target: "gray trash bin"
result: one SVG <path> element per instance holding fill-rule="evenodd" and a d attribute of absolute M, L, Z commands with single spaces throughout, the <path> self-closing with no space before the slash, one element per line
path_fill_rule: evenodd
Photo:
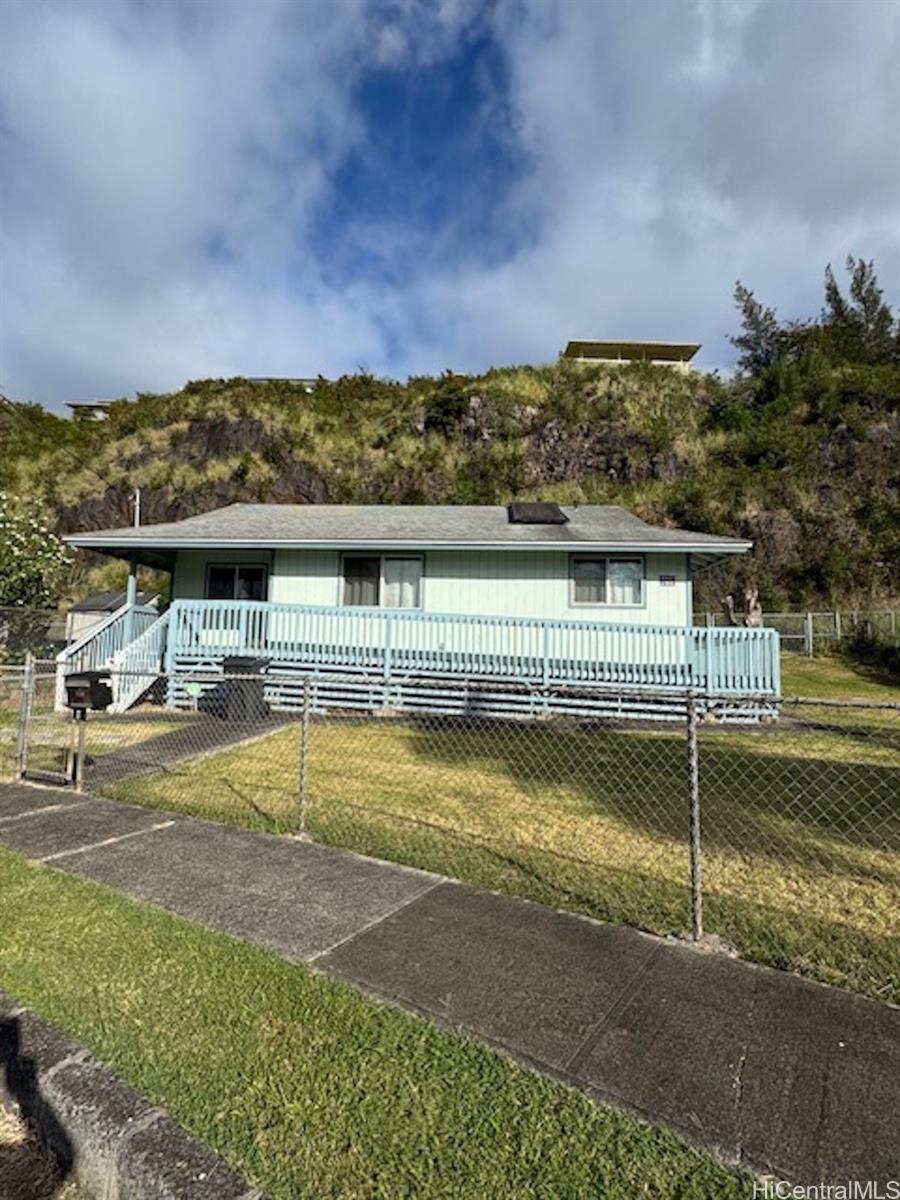
<path fill-rule="evenodd" d="M 269 658 L 246 656 L 228 656 L 223 661 L 223 670 L 227 678 L 203 695 L 197 705 L 200 710 L 227 720 L 240 721 L 251 721 L 265 719 L 270 715 L 270 707 L 265 698 L 263 676 L 272 662 Z"/>

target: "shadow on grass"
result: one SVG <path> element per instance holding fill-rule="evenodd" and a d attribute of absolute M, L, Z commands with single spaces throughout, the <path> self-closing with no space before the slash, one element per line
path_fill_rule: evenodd
<path fill-rule="evenodd" d="M 211 753 L 226 752 L 233 746 L 274 733 L 290 722 L 286 716 L 274 716 L 255 722 L 219 720 L 208 716 L 180 715 L 178 727 L 171 730 L 172 714 L 167 712 L 155 718 L 168 727 L 144 739 L 106 752 L 90 764 L 85 778 L 86 786 L 96 789 L 134 777 L 150 774 L 169 769 Z M 88 730 L 88 750 L 92 743 L 102 744 L 103 728 L 102 717 L 94 729 Z M 134 716 L 134 724 L 145 724 L 153 719 L 138 711 Z M 127 727 L 127 715 L 114 718 L 123 727 Z"/>
<path fill-rule="evenodd" d="M 0 1194 L 12 1200 L 50 1200 L 63 1185 L 74 1167 L 74 1149 L 70 1139 L 48 1103 L 41 1094 L 34 1062 L 21 1053 L 20 1023 L 17 1017 L 0 1018 L 0 1061 L 3 1071 L 6 1092 L 16 1103 L 21 1120 L 29 1136 L 25 1144 L 0 1145 Z"/>
<path fill-rule="evenodd" d="M 843 852 L 858 847 L 900 853 L 900 742 L 896 741 L 897 766 L 836 761 L 814 753 L 817 730 L 809 734 L 813 755 L 778 753 L 728 745 L 727 732 L 701 733 L 700 782 L 705 845 L 714 848 L 819 866 L 825 853 L 830 869 L 858 874 L 866 868 Z M 546 800 L 547 788 L 576 797 L 586 812 L 610 816 L 642 833 L 683 841 L 687 832 L 686 751 L 683 734 L 624 732 L 594 727 L 530 727 L 511 723 L 452 727 L 424 719 L 408 723 L 410 748 L 424 765 L 502 772 L 524 795 Z M 823 836 L 828 839 L 827 851 L 812 844 Z M 783 740 L 780 730 L 771 735 Z"/>

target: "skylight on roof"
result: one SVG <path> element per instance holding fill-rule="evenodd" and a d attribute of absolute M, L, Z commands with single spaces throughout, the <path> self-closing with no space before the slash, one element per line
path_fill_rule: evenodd
<path fill-rule="evenodd" d="M 508 520 L 510 524 L 542 525 L 561 525 L 567 523 L 569 519 L 558 504 L 543 502 L 516 502 L 508 505 Z"/>

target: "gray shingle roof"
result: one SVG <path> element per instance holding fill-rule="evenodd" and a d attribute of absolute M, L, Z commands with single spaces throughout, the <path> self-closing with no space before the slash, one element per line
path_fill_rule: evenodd
<path fill-rule="evenodd" d="M 176 522 L 69 535 L 66 540 L 77 547 L 101 549 L 240 547 L 303 546 L 404 546 L 424 548 L 442 546 L 501 548 L 529 547 L 676 548 L 737 554 L 750 548 L 748 541 L 699 532 L 651 526 L 619 506 L 562 506 L 570 521 L 563 525 L 536 525 L 510 524 L 505 506 L 323 505 L 236 504 Z"/>
<path fill-rule="evenodd" d="M 68 611 L 75 613 L 90 612 L 114 612 L 126 603 L 127 595 L 126 590 L 97 592 L 93 593 L 75 602 Z M 148 605 L 158 598 L 159 592 L 146 591 L 137 593 L 135 602 L 139 605 Z"/>

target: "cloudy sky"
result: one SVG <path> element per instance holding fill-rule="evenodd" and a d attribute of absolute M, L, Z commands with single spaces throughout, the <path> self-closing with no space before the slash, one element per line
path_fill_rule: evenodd
<path fill-rule="evenodd" d="M 336 374 L 361 367 L 393 376 L 552 359 L 570 336 L 702 340 L 701 365 L 729 366 L 733 282 L 739 277 L 785 316 L 813 315 L 821 305 L 823 267 L 851 253 L 874 259 L 892 301 L 900 298 L 900 6 L 893 0 L 347 0 L 82 0 L 0 1 L 0 389 L 57 408 L 66 400 L 168 389 L 205 376 Z"/>

